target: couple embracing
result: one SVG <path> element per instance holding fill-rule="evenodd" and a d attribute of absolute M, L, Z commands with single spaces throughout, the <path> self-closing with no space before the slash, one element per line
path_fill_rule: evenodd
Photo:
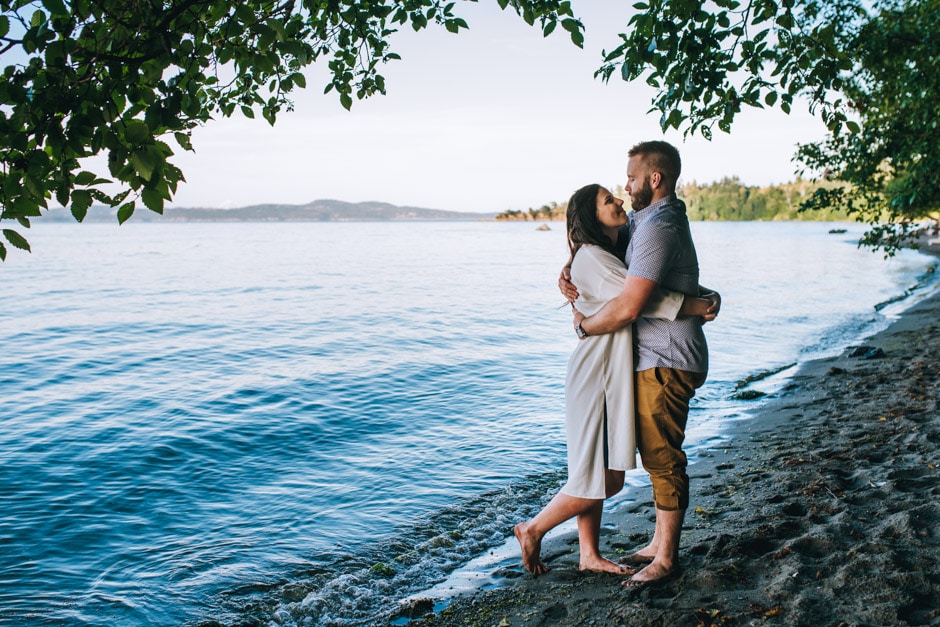
<path fill-rule="evenodd" d="M 633 212 L 625 214 L 622 201 L 598 184 L 585 186 L 573 194 L 567 207 L 567 233 L 571 257 L 559 280 L 559 287 L 572 304 L 575 330 L 580 340 L 569 361 L 566 386 L 567 483 L 537 516 L 514 527 L 526 570 L 537 576 L 549 570 L 540 559 L 541 540 L 550 529 L 576 516 L 580 548 L 580 569 L 633 576 L 624 585 L 639 585 L 663 579 L 676 572 L 680 532 L 690 496 L 683 443 L 690 401 L 705 379 L 708 365 L 707 346 L 701 325 L 717 316 L 721 297 L 700 285 L 698 263 L 683 202 L 674 195 L 682 164 L 677 149 L 663 140 L 639 143 L 628 151 L 627 186 Z M 626 470 L 635 468 L 637 449 L 651 481 L 656 511 L 655 531 L 651 542 L 624 560 L 643 569 L 639 570 L 603 559 L 598 551 L 603 501 L 622 490 Z"/>

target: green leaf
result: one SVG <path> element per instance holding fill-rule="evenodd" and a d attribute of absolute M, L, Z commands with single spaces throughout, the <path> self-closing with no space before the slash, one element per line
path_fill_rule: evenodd
<path fill-rule="evenodd" d="M 126 124 L 124 134 L 125 139 L 132 144 L 141 144 L 152 137 L 149 126 L 143 120 L 129 120 Z"/>
<path fill-rule="evenodd" d="M 276 121 L 276 110 L 272 107 L 267 106 L 262 109 L 262 117 L 272 126 L 274 126 Z"/>
<path fill-rule="evenodd" d="M 146 207 L 154 212 L 162 215 L 164 208 L 164 199 L 158 191 L 148 188 L 144 188 L 141 193 L 141 197 Z"/>
<path fill-rule="evenodd" d="M 85 171 L 81 171 L 77 176 L 76 174 L 74 181 L 76 185 L 87 186 L 91 184 L 96 180 L 96 176 L 93 172 Z"/>
<path fill-rule="evenodd" d="M 61 0 L 43 0 L 42 4 L 47 8 L 52 16 L 64 16 L 69 14 L 69 11 Z"/>
<path fill-rule="evenodd" d="M 861 129 L 858 123 L 851 121 L 846 121 L 846 125 L 849 131 L 856 134 L 860 133 Z"/>
<path fill-rule="evenodd" d="M 667 125 L 679 129 L 680 126 L 685 116 L 683 114 L 679 109 L 675 109 L 670 112 Z"/>
<path fill-rule="evenodd" d="M 57 202 L 61 205 L 64 206 L 68 205 L 69 201 L 70 191 L 69 187 L 64 185 L 60 185 L 56 190 L 55 194 Z"/>
<path fill-rule="evenodd" d="M 124 204 L 118 209 L 117 213 L 117 217 L 120 225 L 124 223 L 133 215 L 135 208 L 135 204 L 134 200 Z"/>
<path fill-rule="evenodd" d="M 176 132 L 174 136 L 178 144 L 185 150 L 189 151 L 193 151 L 190 134 L 182 132 Z"/>
<path fill-rule="evenodd" d="M 9 31 L 9 19 L 4 15 L 0 15 L 0 37 L 6 36 Z"/>
<path fill-rule="evenodd" d="M 145 150 L 136 150 L 131 153 L 131 162 L 138 174 L 145 180 L 149 181 L 153 175 L 154 170 L 156 166 L 156 161 L 151 151 Z"/>
<path fill-rule="evenodd" d="M 3 229 L 2 233 L 10 244 L 19 249 L 31 252 L 30 246 L 27 240 L 20 235 L 16 231 L 9 229 Z"/>
<path fill-rule="evenodd" d="M 6 248 L 1 242 L 0 245 L 0 261 L 4 261 L 6 260 L 7 252 Z"/>
<path fill-rule="evenodd" d="M 26 188 L 34 198 L 38 199 L 44 197 L 44 186 L 32 176 L 28 174 L 24 174 L 23 178 Z"/>
<path fill-rule="evenodd" d="M 92 203 L 92 198 L 89 190 L 78 189 L 71 192 L 71 205 L 70 209 L 73 216 L 78 222 L 82 222 L 86 216 L 89 209 Z"/>
<path fill-rule="evenodd" d="M 12 203 L 12 215 L 33 216 L 39 217 L 41 213 L 37 200 L 30 198 L 26 194 L 21 194 L 14 197 Z"/>
<path fill-rule="evenodd" d="M 577 20 L 568 18 L 562 20 L 561 24 L 564 29 L 570 33 L 574 33 L 579 32 L 581 27 L 581 23 Z"/>

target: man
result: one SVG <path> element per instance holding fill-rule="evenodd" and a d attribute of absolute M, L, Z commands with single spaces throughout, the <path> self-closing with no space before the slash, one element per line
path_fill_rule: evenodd
<path fill-rule="evenodd" d="M 626 585 L 644 584 L 670 576 L 678 569 L 678 546 L 689 495 L 686 457 L 682 449 L 691 397 L 704 382 L 708 365 L 707 347 L 700 317 L 683 317 L 672 321 L 641 318 L 640 313 L 657 285 L 698 297 L 704 289 L 699 286 L 699 271 L 684 204 L 674 193 L 681 170 L 681 159 L 676 148 L 662 140 L 639 143 L 629 150 L 626 191 L 630 194 L 633 211 L 627 225 L 629 240 L 625 254 L 628 275 L 620 295 L 589 318 L 575 311 L 574 325 L 579 337 L 610 333 L 636 321 L 637 362 L 636 367 L 636 416 L 637 444 L 644 467 L 650 475 L 656 509 L 656 524 L 652 541 L 627 561 L 647 565 L 634 575 Z M 564 272 L 558 284 L 567 298 L 574 300 L 578 293 Z M 712 292 L 716 315 L 721 298 Z"/>

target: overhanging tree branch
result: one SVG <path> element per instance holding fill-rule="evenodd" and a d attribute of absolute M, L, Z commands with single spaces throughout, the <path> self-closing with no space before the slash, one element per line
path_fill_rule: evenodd
<path fill-rule="evenodd" d="M 439 0 L 374 0 L 367 3 L 354 0 L 240 0 L 129 1 L 125 0 L 45 0 L 40 3 L 0 0 L 0 40 L 3 53 L 15 51 L 26 61 L 5 66 L 0 84 L 0 220 L 14 220 L 28 229 L 31 218 L 41 215 L 53 197 L 81 221 L 94 200 L 116 207 L 119 223 L 130 219 L 139 200 L 151 211 L 162 212 L 184 175 L 171 161 L 173 152 L 164 140 L 170 134 L 183 149 L 191 150 L 191 130 L 219 114 L 230 117 L 237 110 L 252 118 L 257 110 L 272 125 L 283 108 L 291 109 L 290 92 L 307 84 L 301 70 L 327 55 L 331 76 L 326 91 L 336 91 L 343 107 L 386 89 L 378 64 L 397 59 L 387 41 L 399 25 L 421 30 L 433 23 L 455 33 L 468 25 L 453 12 L 456 3 Z M 531 24 L 538 22 L 547 36 L 559 22 L 576 45 L 581 45 L 583 27 L 564 0 L 496 0 Z M 14 229 L 1 229 L 0 260 L 5 259 L 9 246 L 29 250 L 29 243 Z M 78 160 L 103 153 L 107 155 L 107 173 L 83 170 Z M 113 195 L 104 193 L 100 186 L 115 183 L 121 188 Z M 224 71 L 233 75 L 222 85 L 219 75 Z M 16 36 L 10 34 L 10 24 L 16 25 Z"/>

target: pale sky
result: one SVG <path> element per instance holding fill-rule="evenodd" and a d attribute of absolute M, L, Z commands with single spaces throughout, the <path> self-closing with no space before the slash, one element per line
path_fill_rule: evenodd
<path fill-rule="evenodd" d="M 656 113 L 647 113 L 654 90 L 641 82 L 626 84 L 616 74 L 607 85 L 592 75 L 601 64 L 601 49 L 618 46 L 617 32 L 624 30 L 632 10 L 630 2 L 575 0 L 573 7 L 586 26 L 584 51 L 574 46 L 560 27 L 548 38 L 509 11 L 501 12 L 494 0 L 458 4 L 456 10 L 471 26 L 456 36 L 437 26 L 416 34 L 408 27 L 392 37 L 392 49 L 403 57 L 383 67 L 388 94 L 354 102 L 351 113 L 342 108 L 335 93 L 324 95 L 326 64 L 322 61 L 307 69 L 307 89 L 294 92 L 295 111 L 282 113 L 274 128 L 261 119 L 219 119 L 194 132 L 195 154 L 179 150 L 175 161 L 188 180 L 177 191 L 175 207 L 236 207 L 266 203 L 301 204 L 326 197 L 350 202 L 373 201 L 455 211 L 496 212 L 564 201 L 577 187 L 594 181 L 611 187 L 623 183 L 627 149 L 637 141 L 663 138 Z M 682 151 L 684 181 L 711 182 L 734 174 L 752 186 L 792 181 L 795 169 L 791 159 L 798 141 L 815 141 L 825 136 L 822 123 L 796 108 L 789 117 L 778 111 L 746 111 L 727 135 L 716 129 L 711 143 L 698 137 L 685 141 L 677 131 L 664 136 Z"/>

